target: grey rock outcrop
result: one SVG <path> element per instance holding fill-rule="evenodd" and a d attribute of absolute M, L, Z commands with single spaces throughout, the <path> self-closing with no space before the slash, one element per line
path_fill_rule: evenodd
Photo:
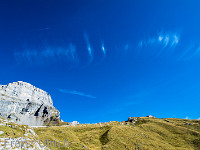
<path fill-rule="evenodd" d="M 10 83 L 7 85 L 0 85 L 0 116 L 4 118 L 10 119 L 20 124 L 23 124 L 33 126 L 41 126 L 49 123 L 50 121 L 54 120 L 59 120 L 60 116 L 60 112 L 53 106 L 53 103 L 50 95 L 46 92 L 28 83 L 20 81 L 16 82 Z"/>

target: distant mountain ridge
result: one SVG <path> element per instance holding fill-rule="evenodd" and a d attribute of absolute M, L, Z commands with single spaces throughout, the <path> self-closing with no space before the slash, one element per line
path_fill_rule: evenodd
<path fill-rule="evenodd" d="M 34 126 L 40 126 L 46 124 L 53 120 L 55 121 L 60 119 L 60 112 L 53 106 L 53 102 L 50 95 L 46 92 L 38 88 L 37 88 L 29 83 L 21 81 L 10 83 L 6 85 L 0 85 L 0 116 L 5 118 L 10 119 L 20 124 L 22 124 Z"/>

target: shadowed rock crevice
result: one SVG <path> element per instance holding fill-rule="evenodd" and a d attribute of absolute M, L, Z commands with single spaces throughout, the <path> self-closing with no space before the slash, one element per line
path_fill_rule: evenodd
<path fill-rule="evenodd" d="M 48 111 L 46 106 L 45 108 L 44 106 L 43 113 L 42 117 L 44 117 L 48 115 Z"/>
<path fill-rule="evenodd" d="M 39 114 L 40 110 L 43 105 L 43 103 L 37 110 L 34 115 L 35 116 L 39 116 Z"/>

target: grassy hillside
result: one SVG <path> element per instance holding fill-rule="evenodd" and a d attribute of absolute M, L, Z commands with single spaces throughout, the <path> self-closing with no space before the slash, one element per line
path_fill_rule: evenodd
<path fill-rule="evenodd" d="M 76 126 L 72 126 L 68 125 L 62 126 L 40 127 L 33 130 L 30 127 L 22 125 L 18 125 L 14 123 L 10 123 L 2 120 L 0 120 L 0 131 L 3 131 L 3 134 L 0 134 L 0 141 L 3 142 L 3 138 L 16 138 L 20 137 L 27 138 L 30 140 L 34 140 L 38 141 L 39 139 L 43 141 L 47 139 L 51 141 L 63 141 L 64 139 L 69 142 L 69 148 L 67 148 L 68 144 L 66 141 L 66 148 L 55 148 L 54 142 L 52 145 L 52 149 L 61 149 L 82 150 L 86 149 L 95 150 L 131 150 L 135 149 L 140 150 L 160 150 L 164 149 L 169 150 L 200 150 L 200 120 L 175 119 L 169 118 L 162 119 L 142 117 L 137 118 L 129 118 L 129 121 L 125 122 L 114 122 L 94 124 L 81 124 Z M 60 145 L 63 146 L 63 142 L 60 142 Z"/>
<path fill-rule="evenodd" d="M 134 125 L 131 120 L 130 122 L 112 122 L 100 124 L 83 124 L 75 126 L 55 126 L 44 128 L 35 128 L 34 130 L 38 136 L 39 139 L 60 140 L 66 139 L 69 143 L 69 149 L 80 149 L 101 150 L 99 149 L 108 150 L 121 150 L 130 149 L 128 150 L 138 149 L 147 150 L 145 149 L 159 150 L 164 149 L 169 150 L 173 149 L 186 150 L 200 150 L 200 120 L 173 119 L 169 118 L 163 119 L 151 118 L 141 117 L 139 118 L 135 118 Z"/>

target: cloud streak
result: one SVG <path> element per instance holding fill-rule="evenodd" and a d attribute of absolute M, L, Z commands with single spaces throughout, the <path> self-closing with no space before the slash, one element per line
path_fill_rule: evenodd
<path fill-rule="evenodd" d="M 192 45 L 184 51 L 177 59 L 177 61 L 179 61 L 183 59 L 185 57 L 187 57 L 187 55 L 194 47 L 194 45 Z"/>
<path fill-rule="evenodd" d="M 140 40 L 139 44 L 138 42 L 138 47 L 141 48 L 147 47 L 150 46 L 162 46 L 164 48 L 168 46 L 172 47 L 176 46 L 179 42 L 179 37 L 177 33 L 158 33 L 157 35 L 146 39 Z"/>
<path fill-rule="evenodd" d="M 88 94 L 82 93 L 84 92 L 75 91 L 71 91 L 64 89 L 59 89 L 60 92 L 70 94 L 81 96 L 90 98 L 95 99 L 96 99 L 96 97 Z"/>
<path fill-rule="evenodd" d="M 103 44 L 102 42 L 101 49 L 105 58 L 106 55 L 106 51 L 104 46 L 104 42 Z"/>
<path fill-rule="evenodd" d="M 24 51 L 18 51 L 14 53 L 14 55 L 15 59 L 19 60 L 24 61 L 24 60 L 31 64 L 36 63 L 41 63 L 45 61 L 51 60 L 52 61 L 56 61 L 61 59 L 63 60 L 74 61 L 72 62 L 78 61 L 78 59 L 76 55 L 76 46 L 71 44 L 68 47 L 64 48 L 65 47 L 56 48 L 48 47 L 42 50 L 28 49 Z"/>
<path fill-rule="evenodd" d="M 153 57 L 165 56 L 176 61 L 185 61 L 190 60 L 193 58 L 199 58 L 200 54 L 200 45 L 198 42 L 194 42 L 195 40 L 189 43 L 188 42 L 188 40 L 184 42 L 180 43 L 180 34 L 176 32 L 159 32 L 153 36 L 149 37 L 145 39 L 145 38 L 139 41 L 137 47 L 137 55 L 143 55 L 147 54 L 148 56 L 149 51 L 143 51 L 144 50 L 150 49 L 153 50 L 151 54 L 153 54 Z M 183 49 L 181 46 L 183 46 L 184 43 L 188 43 L 187 45 L 184 45 Z M 180 49 L 177 48 L 177 45 L 180 45 Z M 142 51 L 145 53 L 141 53 Z M 164 54 L 166 55 L 161 55 Z"/>
<path fill-rule="evenodd" d="M 188 57 L 188 61 L 189 60 L 198 55 L 199 55 L 200 51 L 200 43 L 197 48 L 197 49 L 194 50 L 193 54 L 192 54 Z"/>
<path fill-rule="evenodd" d="M 84 38 L 86 42 L 87 46 L 88 53 L 90 57 L 90 63 L 93 59 L 93 48 L 92 50 L 91 45 L 88 37 L 87 34 L 84 34 Z"/>
<path fill-rule="evenodd" d="M 139 56 L 141 53 L 142 49 L 149 48 L 156 50 L 157 50 L 155 57 L 159 57 L 163 52 L 167 53 L 167 55 L 171 55 L 178 44 L 179 44 L 180 40 L 180 35 L 178 33 L 174 32 L 160 32 L 158 33 L 157 33 L 153 36 L 140 40 L 137 47 L 138 49 L 137 55 Z"/>
<path fill-rule="evenodd" d="M 83 45 L 76 45 L 70 44 L 67 46 L 60 45 L 54 46 L 48 45 L 45 47 L 40 48 L 36 48 L 32 47 L 21 50 L 18 50 L 13 53 L 13 55 L 17 64 L 19 64 L 26 63 L 30 65 L 46 65 L 54 63 L 71 63 L 71 62 L 75 63 L 79 63 L 83 60 L 90 64 L 90 63 L 94 62 L 95 56 L 100 55 L 103 58 L 99 61 L 101 61 L 105 59 L 107 50 L 104 45 L 104 41 L 101 41 L 98 50 L 99 48 L 100 52 L 95 53 L 94 49 L 91 45 L 91 43 L 88 37 L 88 34 L 84 34 L 83 42 L 85 43 L 86 47 Z M 83 49 L 87 49 L 83 51 L 77 51 L 77 47 Z"/>

